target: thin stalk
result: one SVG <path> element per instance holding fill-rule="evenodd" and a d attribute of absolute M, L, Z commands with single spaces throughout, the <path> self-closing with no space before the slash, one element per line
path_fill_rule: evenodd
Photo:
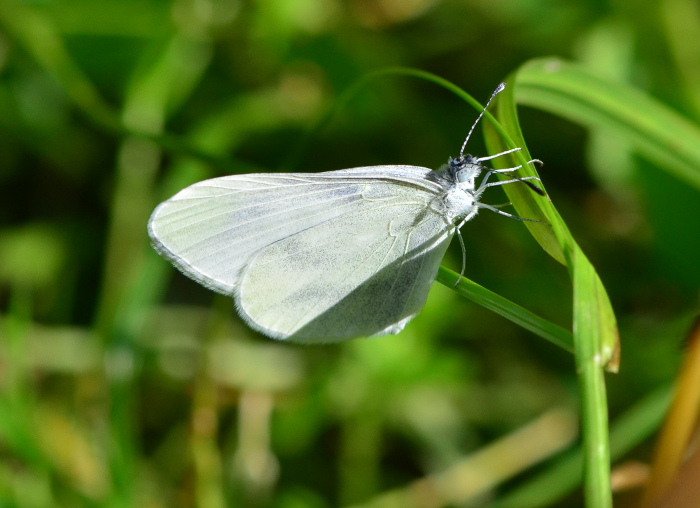
<path fill-rule="evenodd" d="M 576 248 L 572 265 L 574 292 L 574 341 L 576 365 L 581 402 L 581 421 L 584 455 L 584 489 L 586 506 L 590 508 L 612 508 L 612 496 L 610 474 L 610 456 L 608 426 L 608 414 L 604 373 L 604 360 L 601 354 L 601 337 L 597 300 L 588 296 L 597 292 L 595 287 L 591 288 L 591 282 L 597 280 L 595 272 L 579 248 Z"/>
<path fill-rule="evenodd" d="M 447 287 L 454 290 L 459 294 L 521 326 L 542 338 L 569 352 L 574 353 L 573 336 L 571 332 L 538 316 L 530 311 L 464 277 L 455 288 L 455 283 L 459 275 L 441 265 L 436 280 Z"/>

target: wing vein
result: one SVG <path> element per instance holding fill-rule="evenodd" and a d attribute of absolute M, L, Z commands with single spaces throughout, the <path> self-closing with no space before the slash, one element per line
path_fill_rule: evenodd
<path fill-rule="evenodd" d="M 290 194 L 290 195 L 271 200 L 264 201 L 263 203 L 257 202 L 248 205 L 237 207 L 236 212 L 244 211 L 256 206 L 276 204 L 286 201 L 300 198 L 301 194 Z M 175 214 L 178 214 L 194 208 L 200 207 L 201 203 L 194 203 L 189 206 L 171 211 L 170 213 L 166 213 L 158 216 L 159 219 L 163 219 Z M 230 207 L 231 203 L 226 202 L 214 207 L 209 207 L 201 213 L 207 213 L 218 208 Z M 312 192 L 304 193 L 302 197 L 312 197 L 317 194 L 326 193 L 330 190 L 329 189 L 325 189 Z M 173 221 L 170 224 L 174 224 L 180 221 L 189 219 L 197 214 L 193 214 Z M 361 194 L 361 190 L 357 191 L 357 192 L 345 194 L 339 197 L 349 197 L 357 194 Z M 230 212 L 226 212 L 221 214 L 206 218 L 208 220 Z M 196 224 L 200 221 L 196 222 L 191 224 Z"/>
<path fill-rule="evenodd" d="M 344 278 L 344 282 L 346 282 L 363 266 L 372 258 L 374 254 L 380 250 L 382 246 L 388 238 L 387 238 L 382 242 L 380 242 L 379 246 L 358 263 L 358 265 Z M 313 311 L 318 307 L 323 297 L 317 297 L 315 302 L 311 308 L 295 323 L 295 328 Z M 385 255 L 377 270 L 373 270 L 372 274 L 367 278 L 371 277 L 384 267 L 384 262 L 386 259 L 386 255 Z M 393 249 L 396 239 L 394 238 L 391 246 L 388 251 L 389 253 Z"/>
<path fill-rule="evenodd" d="M 313 225 L 303 230 L 298 231 L 293 234 L 286 237 L 287 238 L 303 232 L 311 228 L 319 226 L 328 222 L 342 219 L 349 213 L 347 212 L 330 218 L 322 222 Z M 383 206 L 374 207 L 370 209 L 364 211 L 365 213 L 371 210 L 371 211 L 375 212 L 384 208 L 388 208 L 397 205 L 394 203 L 390 203 L 386 204 L 383 204 Z M 287 257 L 295 256 L 297 252 L 291 253 L 284 257 L 273 261 L 275 262 L 284 260 Z M 269 230 L 256 234 L 255 237 L 270 231 Z M 265 264 L 273 262 L 272 260 L 265 263 L 261 263 L 260 267 Z M 277 242 L 283 240 L 284 238 L 280 238 Z M 303 251 L 297 251 L 302 253 Z"/>

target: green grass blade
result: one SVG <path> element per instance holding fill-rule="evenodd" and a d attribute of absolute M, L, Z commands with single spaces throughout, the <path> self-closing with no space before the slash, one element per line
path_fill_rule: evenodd
<path fill-rule="evenodd" d="M 608 427 L 608 416 L 604 372 L 604 360 L 601 354 L 604 349 L 601 331 L 604 327 L 601 322 L 607 313 L 600 313 L 602 285 L 593 268 L 580 250 L 576 248 L 573 266 L 574 304 L 574 335 L 575 355 L 582 409 L 581 422 L 584 447 L 584 488 L 587 507 L 612 507 L 612 497 L 610 479 L 610 457 Z"/>
<path fill-rule="evenodd" d="M 571 332 L 538 316 L 503 297 L 464 277 L 456 287 L 455 284 L 459 275 L 453 271 L 441 266 L 436 280 L 449 288 L 453 288 L 457 293 L 519 325 L 537 335 L 568 351 L 573 353 L 573 337 Z"/>
<path fill-rule="evenodd" d="M 550 226 L 540 224 L 526 223 L 535 238 L 547 253 L 559 261 L 566 264 L 573 280 L 577 263 L 591 265 L 580 249 L 560 215 L 548 197 L 539 196 L 523 185 L 507 185 L 504 189 L 516 210 L 522 216 L 547 221 Z M 494 159 L 494 166 L 502 168 L 525 163 L 531 158 L 519 125 L 515 101 L 517 86 L 510 85 L 500 95 L 495 109 L 498 119 L 508 136 L 503 136 L 493 128 L 491 124 L 484 124 L 486 142 L 490 153 L 497 153 L 518 145 L 522 150 L 516 154 Z M 597 350 L 598 358 L 601 365 L 606 365 L 612 370 L 616 369 L 619 346 L 616 322 L 606 292 L 595 270 L 591 266 L 585 270 L 591 276 L 585 289 L 574 290 L 574 298 L 581 298 L 597 309 L 596 330 L 600 338 L 600 346 Z M 539 176 L 533 164 L 523 166 L 521 176 Z M 506 81 L 512 83 L 518 79 L 517 73 Z M 544 183 L 541 187 L 546 190 Z"/>
<path fill-rule="evenodd" d="M 525 225 L 545 251 L 562 264 L 568 264 L 566 258 L 575 242 L 567 227 L 548 197 L 539 196 L 525 185 L 509 185 L 503 187 L 519 216 L 541 221 L 547 224 L 526 222 Z M 522 169 L 518 172 L 518 176 L 539 176 L 534 164 L 526 164 L 532 157 L 528 150 L 519 124 L 514 96 L 514 88 L 511 84 L 500 94 L 495 105 L 495 109 L 498 120 L 502 126 L 503 132 L 497 131 L 492 124 L 484 124 L 485 140 L 490 153 L 497 153 L 516 147 L 522 148 L 519 152 L 494 159 L 492 164 L 496 169 L 523 165 Z M 546 191 L 544 183 L 539 182 L 539 186 Z"/>
<path fill-rule="evenodd" d="M 607 404 L 603 369 L 606 365 L 611 370 L 616 370 L 619 357 L 619 341 L 615 318 L 606 292 L 595 270 L 581 250 L 562 219 L 549 199 L 536 196 L 523 186 L 510 185 L 504 188 L 518 213 L 529 218 L 546 218 L 552 228 L 547 230 L 540 225 L 528 225 L 533 235 L 547 252 L 560 262 L 564 261 L 568 267 L 574 288 L 574 320 L 573 324 L 575 355 L 581 396 L 584 460 L 584 486 L 587 506 L 594 507 L 612 506 L 612 496 L 610 484 L 610 458 L 607 421 Z M 491 153 L 497 153 L 518 145 L 522 150 L 513 156 L 497 158 L 493 163 L 500 168 L 523 164 L 523 175 L 536 175 L 535 167 L 525 164 L 530 158 L 518 121 L 515 98 L 517 93 L 517 84 L 505 90 L 499 98 L 497 105 L 497 116 L 508 135 L 507 139 L 494 130 L 490 124 L 484 124 L 487 145 Z M 506 81 L 512 84 L 516 84 L 520 76 L 517 72 Z"/>
<path fill-rule="evenodd" d="M 538 59 L 525 64 L 517 73 L 516 101 L 520 104 L 535 107 L 589 127 L 603 128 L 627 140 L 639 154 L 688 184 L 700 190 L 700 127 L 658 101 L 638 90 L 623 84 L 604 80 L 591 74 L 583 68 L 557 59 Z"/>

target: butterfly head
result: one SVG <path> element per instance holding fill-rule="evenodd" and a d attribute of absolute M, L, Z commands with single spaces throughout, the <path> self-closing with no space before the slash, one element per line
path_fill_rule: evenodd
<path fill-rule="evenodd" d="M 448 171 L 455 187 L 462 192 L 468 192 L 473 194 L 475 187 L 475 182 L 484 169 L 488 169 L 483 166 L 476 157 L 468 154 L 452 159 L 451 157 L 448 162 Z"/>
<path fill-rule="evenodd" d="M 479 115 L 470 129 L 462 145 L 459 156 L 454 159 L 450 158 L 448 162 L 447 169 L 448 176 L 452 181 L 452 185 L 458 190 L 468 193 L 473 197 L 475 189 L 475 180 L 481 174 L 482 170 L 490 170 L 481 164 L 481 160 L 488 160 L 488 158 L 479 159 L 469 154 L 464 154 L 468 142 L 475 128 L 493 99 L 499 93 L 506 87 L 505 83 L 500 83 L 494 91 Z"/>
<path fill-rule="evenodd" d="M 476 210 L 478 198 L 476 191 L 476 180 L 483 171 L 489 169 L 480 164 L 476 158 L 470 155 L 466 155 L 448 159 L 448 163 L 435 173 L 436 180 L 443 187 L 444 193 L 445 216 L 450 222 L 468 215 Z"/>

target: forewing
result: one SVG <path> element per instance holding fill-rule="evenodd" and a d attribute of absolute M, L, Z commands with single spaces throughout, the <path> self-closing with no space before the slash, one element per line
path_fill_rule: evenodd
<path fill-rule="evenodd" d="M 150 218 L 148 229 L 154 248 L 185 274 L 213 290 L 226 294 L 232 294 L 239 280 L 241 270 L 256 253 L 274 243 L 337 218 L 352 215 L 364 205 L 368 187 L 380 183 L 419 194 L 437 195 L 440 190 L 439 186 L 427 180 L 430 169 L 411 166 L 377 166 L 314 174 L 257 174 L 228 176 L 200 182 L 185 189 L 157 207 Z"/>
<path fill-rule="evenodd" d="M 311 228 L 277 241 L 254 256 L 242 272 L 241 281 L 234 295 L 238 310 L 252 327 L 272 337 L 302 342 L 330 342 L 354 337 L 398 333 L 423 307 L 429 290 L 455 229 L 441 216 L 433 194 L 403 187 L 387 182 L 373 181 L 363 194 L 363 199 L 351 213 L 339 215 Z"/>

